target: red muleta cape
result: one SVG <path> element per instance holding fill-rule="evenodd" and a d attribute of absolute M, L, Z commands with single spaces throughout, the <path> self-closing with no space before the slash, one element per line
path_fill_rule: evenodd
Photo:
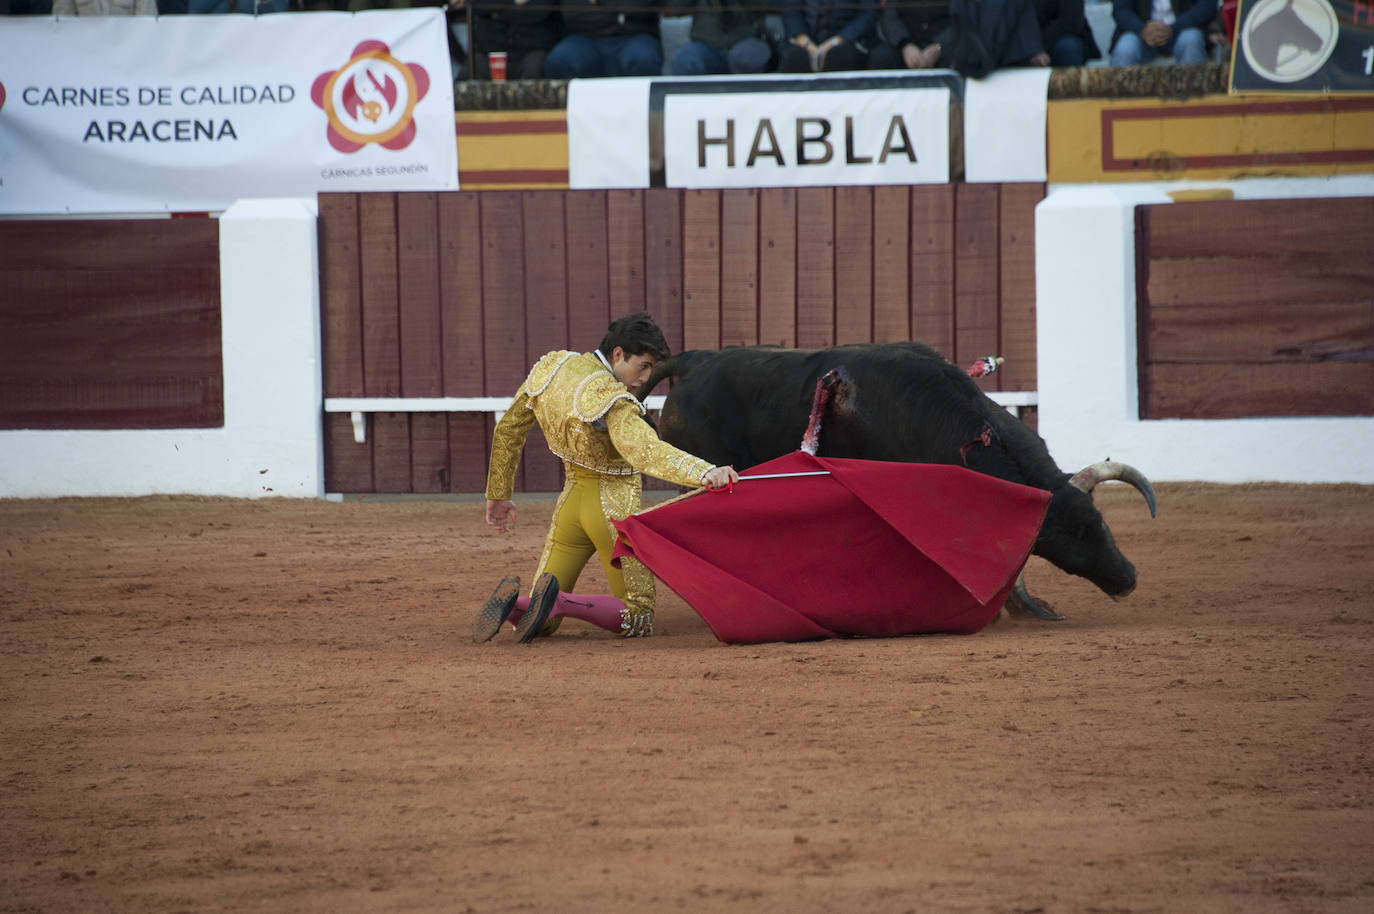
<path fill-rule="evenodd" d="M 809 640 L 832 637 L 978 632 L 996 616 L 1026 561 L 1048 507 L 1050 493 L 953 466 L 815 457 L 799 451 L 748 469 L 748 475 L 825 471 L 831 475 L 742 481 L 729 493 L 699 493 L 615 522 L 620 533 L 614 555 L 636 557 L 694 608 L 721 641 L 732 643 Z"/>

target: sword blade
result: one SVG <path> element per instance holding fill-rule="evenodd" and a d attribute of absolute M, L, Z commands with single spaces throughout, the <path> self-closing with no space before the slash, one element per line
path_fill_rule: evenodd
<path fill-rule="evenodd" d="M 768 479 L 798 477 L 827 475 L 831 475 L 829 471 L 807 471 L 805 472 L 779 473 L 775 474 L 742 475 L 738 478 L 741 480 Z"/>

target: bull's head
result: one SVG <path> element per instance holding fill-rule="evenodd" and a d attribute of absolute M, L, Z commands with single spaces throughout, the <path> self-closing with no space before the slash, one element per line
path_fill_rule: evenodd
<path fill-rule="evenodd" d="M 1145 497 L 1152 517 L 1156 514 L 1156 501 L 1152 487 L 1144 475 L 1128 465 L 1111 461 L 1104 461 L 1084 468 L 1054 493 L 1034 551 L 1063 570 L 1084 577 L 1114 598 L 1127 596 L 1136 587 L 1136 572 L 1133 564 L 1121 554 L 1105 521 L 1092 501 L 1092 491 L 1099 483 L 1110 480 L 1120 480 L 1131 484 Z"/>

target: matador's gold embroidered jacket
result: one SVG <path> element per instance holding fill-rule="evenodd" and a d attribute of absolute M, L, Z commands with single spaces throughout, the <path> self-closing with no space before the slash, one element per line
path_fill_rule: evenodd
<path fill-rule="evenodd" d="M 699 486 L 713 465 L 660 440 L 652 427 L 642 419 L 646 409 L 593 353 L 581 354 L 569 351 L 554 351 L 542 357 L 534 366 L 494 431 L 486 494 L 490 500 L 507 500 L 513 495 L 514 478 L 525 439 L 537 419 L 552 453 L 566 461 L 610 476 L 632 477 L 639 472 L 682 485 Z"/>

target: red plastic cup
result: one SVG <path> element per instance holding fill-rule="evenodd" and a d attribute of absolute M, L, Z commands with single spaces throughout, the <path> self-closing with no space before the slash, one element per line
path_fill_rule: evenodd
<path fill-rule="evenodd" d="M 507 68 L 507 52 L 501 51 L 493 51 L 488 54 L 492 82 L 502 82 L 506 81 Z"/>

